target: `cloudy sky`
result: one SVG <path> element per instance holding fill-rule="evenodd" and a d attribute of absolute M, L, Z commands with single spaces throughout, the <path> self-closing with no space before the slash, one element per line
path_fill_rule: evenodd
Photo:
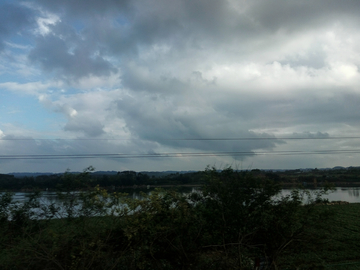
<path fill-rule="evenodd" d="M 244 169 L 260 169 L 348 166 L 360 166 L 360 138 L 350 138 L 360 136 L 360 4 L 358 0 L 145 0 L 38 0 L 28 1 L 0 0 L 0 173 L 25 171 L 62 172 L 68 169 L 75 171 L 92 165 L 98 170 L 202 170 L 208 165 L 220 168 L 229 165 Z"/>

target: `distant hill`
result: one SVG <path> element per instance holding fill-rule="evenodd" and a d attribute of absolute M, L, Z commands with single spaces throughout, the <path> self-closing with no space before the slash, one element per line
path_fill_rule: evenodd
<path fill-rule="evenodd" d="M 117 171 L 95 171 L 97 172 L 93 172 L 92 175 L 115 175 L 119 172 Z"/>
<path fill-rule="evenodd" d="M 30 177 L 35 177 L 44 175 L 48 175 L 59 174 L 57 173 L 53 173 L 47 172 L 43 173 L 37 172 L 33 173 L 27 172 L 22 172 L 20 173 L 10 173 L 7 175 L 12 175 L 17 178 Z"/>
<path fill-rule="evenodd" d="M 333 167 L 332 170 L 340 170 L 347 169 L 347 168 L 340 166 L 335 166 L 337 167 Z"/>
<path fill-rule="evenodd" d="M 166 176 L 171 174 L 175 174 L 177 173 L 182 174 L 196 172 L 194 171 L 142 171 L 140 172 L 136 172 L 138 173 L 145 174 L 151 176 L 157 177 Z M 46 172 L 42 173 L 38 172 L 31 173 L 33 172 L 21 172 L 19 173 L 15 172 L 13 173 L 9 173 L 5 175 L 12 175 L 17 178 L 32 177 L 34 177 L 46 175 L 59 175 L 64 173 L 56 173 Z M 115 175 L 119 173 L 120 172 L 121 174 L 121 171 L 96 171 L 91 173 L 91 174 L 96 176 L 107 175 Z M 82 172 L 80 172 L 69 172 L 72 174 L 78 174 Z"/>
<path fill-rule="evenodd" d="M 161 177 L 173 174 L 180 174 L 193 173 L 198 171 L 191 170 L 189 171 L 145 171 L 135 172 L 138 173 L 145 174 L 151 177 Z M 9 173 L 5 175 L 12 175 L 17 178 L 30 177 L 35 177 L 45 175 L 58 175 L 63 173 L 56 173 L 46 172 L 42 173 L 38 172 L 33 173 L 29 172 L 22 172 L 18 173 Z M 336 166 L 332 168 L 320 168 L 317 170 L 339 170 L 356 169 L 360 169 L 360 166 L 352 166 L 348 167 Z M 97 171 L 90 174 L 97 176 L 106 175 L 115 175 L 122 172 L 123 171 Z M 276 169 L 265 169 L 259 171 L 268 171 L 279 172 L 292 171 L 294 170 Z M 315 169 L 313 168 L 303 168 L 298 170 L 302 171 L 311 171 Z M 79 172 L 69 172 L 72 174 L 77 174 L 81 172 Z"/>

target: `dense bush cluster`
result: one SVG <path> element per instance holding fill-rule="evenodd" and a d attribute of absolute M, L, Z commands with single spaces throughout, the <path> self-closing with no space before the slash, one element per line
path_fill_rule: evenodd
<path fill-rule="evenodd" d="M 321 193 L 314 197 L 307 191 L 295 191 L 285 197 L 279 197 L 280 187 L 269 180 L 257 178 L 250 174 L 234 171 L 230 168 L 221 171 L 206 169 L 206 184 L 200 192 L 188 194 L 182 194 L 175 191 L 156 190 L 148 194 L 142 194 L 142 199 L 132 199 L 123 194 L 107 192 L 97 186 L 85 192 L 77 193 L 72 190 L 72 186 L 86 185 L 88 178 L 88 172 L 78 175 L 68 175 L 57 202 L 50 204 L 41 204 L 37 193 L 21 204 L 13 201 L 10 193 L 4 193 L 0 198 L 0 269 L 208 269 L 253 269 L 260 263 L 269 269 L 276 269 L 280 266 L 287 267 L 299 262 L 284 259 L 287 254 L 299 252 L 304 249 L 315 248 L 321 243 L 321 236 L 313 233 L 313 229 L 325 223 L 329 215 L 313 202 L 321 200 Z M 304 205 L 303 196 L 309 196 L 310 200 Z"/>

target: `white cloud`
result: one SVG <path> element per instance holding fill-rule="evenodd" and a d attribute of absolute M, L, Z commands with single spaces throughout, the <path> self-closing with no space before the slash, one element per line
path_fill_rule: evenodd
<path fill-rule="evenodd" d="M 45 84 L 41 82 L 18 83 L 16 82 L 6 82 L 4 83 L 0 83 L 0 88 L 10 91 L 12 91 L 21 94 L 25 94 L 38 96 L 41 93 L 47 91 L 50 86 L 51 88 L 51 84 Z"/>
<path fill-rule="evenodd" d="M 25 50 L 27 50 L 31 47 L 28 45 L 23 45 L 10 42 L 4 42 L 7 46 L 18 49 Z"/>
<path fill-rule="evenodd" d="M 81 78 L 76 81 L 71 82 L 71 84 L 74 88 L 84 90 L 90 90 L 111 89 L 117 88 L 121 85 L 121 81 L 119 72 L 115 72 L 107 76 L 95 76 L 91 75 L 86 77 Z"/>
<path fill-rule="evenodd" d="M 279 0 L 229 1 L 150 1 L 146 3 L 137 0 L 115 1 L 83 1 L 37 0 L 26 4 L 27 9 L 13 8 L 10 14 L 27 13 L 26 19 L 33 22 L 27 29 L 23 20 L 13 19 L 6 29 L 23 30 L 21 38 L 13 39 L 14 35 L 0 31 L 1 63 L 9 63 L 0 67 L 0 88 L 15 94 L 35 96 L 40 105 L 46 108 L 49 115 L 57 115 L 53 130 L 42 131 L 54 137 L 103 139 L 124 137 L 125 141 L 97 142 L 92 145 L 72 142 L 44 146 L 43 151 L 99 151 L 144 152 L 219 151 L 289 149 L 303 146 L 297 143 L 285 144 L 281 141 L 216 141 L 170 141 L 163 138 L 204 138 L 249 137 L 278 135 L 326 133 L 339 136 L 358 133 L 360 94 L 359 66 L 360 62 L 359 6 L 356 0 L 351 0 L 344 4 L 335 0 L 293 1 L 284 2 Z M 294 162 L 274 157 L 273 167 L 289 166 L 301 161 L 310 162 L 298 156 Z M 184 157 L 181 162 L 161 161 L 163 167 L 196 165 Z M 2 130 L 7 134 L 19 135 L 15 125 Z M 223 158 L 217 157 L 216 162 L 233 162 L 231 157 Z M 126 167 L 136 166 L 136 161 L 126 161 Z M 215 158 L 197 161 L 202 166 Z M 306 148 L 327 147 L 310 143 Z M 257 158 L 250 155 L 245 160 L 256 162 Z M 147 161 L 145 166 L 155 165 L 157 161 Z M 260 164 L 265 166 L 266 159 L 259 159 Z M 336 161 L 324 158 L 323 163 Z M 345 145 L 354 145 L 347 141 Z"/>
<path fill-rule="evenodd" d="M 58 16 L 57 16 L 53 14 L 46 14 L 45 13 L 46 17 L 40 17 L 36 19 L 38 27 L 39 28 L 35 30 L 35 33 L 42 35 L 46 35 L 50 33 L 50 25 L 54 25 L 61 20 L 60 19 Z"/>
<path fill-rule="evenodd" d="M 61 21 L 60 17 L 54 13 L 49 12 L 45 10 L 40 6 L 35 4 L 35 2 L 24 1 L 19 4 L 33 11 L 37 14 L 35 18 L 36 25 L 37 27 L 32 31 L 37 35 L 41 35 L 43 36 L 48 34 L 51 32 L 50 27 L 51 26 Z"/>

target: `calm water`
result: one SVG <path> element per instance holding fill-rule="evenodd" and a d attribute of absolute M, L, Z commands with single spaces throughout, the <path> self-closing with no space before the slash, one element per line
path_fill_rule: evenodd
<path fill-rule="evenodd" d="M 352 203 L 360 203 L 360 187 L 336 187 L 336 190 L 328 195 L 323 197 L 329 199 L 329 201 L 346 201 Z M 42 195 L 41 199 L 44 201 L 56 201 L 56 193 L 54 192 L 43 192 Z M 13 197 L 15 201 L 24 201 L 29 194 L 30 193 L 16 192 Z M 139 198 L 142 196 L 140 196 L 138 191 L 132 191 L 131 193 L 128 191 L 131 197 L 135 198 Z M 283 189 L 282 191 L 282 195 L 287 195 L 292 191 L 289 189 Z M 191 192 L 191 190 L 188 191 Z M 184 192 L 187 193 L 189 192 Z"/>
<path fill-rule="evenodd" d="M 360 203 L 360 187 L 336 187 L 335 191 L 325 196 L 322 197 L 324 198 L 328 198 L 330 202 L 331 201 L 346 201 L 352 203 Z M 289 194 L 291 190 L 285 188 L 282 192 L 283 196 Z"/>
<path fill-rule="evenodd" d="M 346 201 L 352 203 L 360 203 L 360 187 L 336 187 L 335 191 L 323 197 L 328 199 L 330 201 Z M 40 202 L 42 206 L 48 206 L 53 203 L 57 207 L 59 207 L 57 214 L 52 218 L 62 218 L 67 216 L 66 212 L 66 208 L 58 198 L 56 192 L 43 192 L 40 198 Z M 26 198 L 33 194 L 32 193 L 16 192 L 18 193 L 14 193 L 13 200 L 17 202 L 20 204 L 28 199 Z M 143 198 L 138 190 L 134 191 L 134 190 L 128 191 L 129 197 L 136 199 Z M 189 188 L 185 190 L 181 190 L 182 194 L 187 194 L 193 192 L 199 191 L 199 188 Z M 75 217 L 82 214 L 79 211 L 81 211 L 81 205 L 78 205 L 73 208 L 75 212 L 73 213 Z M 291 189 L 283 189 L 280 196 L 285 196 L 291 193 Z M 35 213 L 39 214 L 43 213 L 43 210 L 36 208 Z M 151 192 L 150 190 L 146 190 L 147 193 Z M 316 190 L 311 190 L 312 193 Z M 109 209 L 108 208 L 109 212 L 113 209 Z M 37 217 L 41 219 L 43 217 Z M 120 205 L 121 209 L 123 207 Z M 303 201 L 306 203 L 306 200 Z"/>

